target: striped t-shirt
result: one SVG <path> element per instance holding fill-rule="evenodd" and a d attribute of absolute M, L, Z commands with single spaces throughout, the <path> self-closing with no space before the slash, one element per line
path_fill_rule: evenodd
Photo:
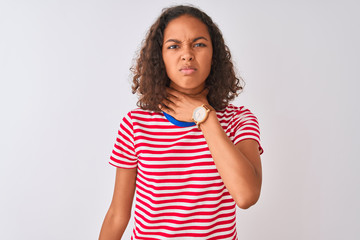
<path fill-rule="evenodd" d="M 179 240 L 198 239 L 204 240 L 227 239 L 232 240 L 237 239 L 236 226 L 236 205 L 224 184 L 217 170 L 203 134 L 196 125 L 179 122 L 160 112 L 156 112 L 139 109 L 135 109 L 127 114 L 121 122 L 117 138 L 110 159 L 110 164 L 122 168 L 137 168 L 136 190 L 133 233 L 131 239 L 175 239 Z M 224 110 L 216 112 L 221 125 L 228 136 L 234 144 L 246 139 L 253 139 L 259 143 L 259 150 L 262 154 L 262 149 L 260 145 L 259 126 L 256 118 L 247 108 L 228 105 Z"/>

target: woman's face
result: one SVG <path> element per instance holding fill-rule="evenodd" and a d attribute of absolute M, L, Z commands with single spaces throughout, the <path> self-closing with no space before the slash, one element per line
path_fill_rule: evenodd
<path fill-rule="evenodd" d="M 210 73 L 212 60 L 212 55 L 213 51 L 211 39 L 206 25 L 197 18 L 187 15 L 183 15 L 169 22 L 164 31 L 164 37 L 162 51 L 162 55 L 166 70 L 166 72 L 171 81 L 170 86 L 178 91 L 189 94 L 195 94 L 200 92 L 204 89 L 206 79 Z"/>

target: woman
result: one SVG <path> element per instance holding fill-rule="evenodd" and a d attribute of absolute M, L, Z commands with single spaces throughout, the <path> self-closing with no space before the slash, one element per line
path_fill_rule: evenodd
<path fill-rule="evenodd" d="M 116 141 L 109 163 L 117 167 L 115 187 L 112 202 L 104 221 L 99 239 L 120 239 L 129 221 L 134 192 L 136 196 L 132 239 L 237 239 L 235 214 L 236 206 L 245 209 L 256 203 L 259 198 L 262 180 L 260 155 L 262 151 L 259 142 L 259 127 L 255 116 L 247 109 L 229 104 L 241 89 L 240 82 L 234 72 L 230 54 L 219 29 L 205 13 L 196 8 L 188 6 L 178 6 L 165 9 L 149 31 L 134 69 L 133 92 L 139 95 L 138 108 L 128 113 L 121 122 Z"/>

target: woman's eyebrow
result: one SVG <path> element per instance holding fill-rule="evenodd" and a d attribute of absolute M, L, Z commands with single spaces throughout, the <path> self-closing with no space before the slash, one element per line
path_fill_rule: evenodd
<path fill-rule="evenodd" d="M 179 44 L 180 42 L 181 44 L 181 41 L 176 39 L 169 39 L 164 43 L 170 42 L 174 42 Z"/>
<path fill-rule="evenodd" d="M 207 41 L 208 41 L 208 39 L 202 36 L 198 37 L 194 39 L 193 38 L 193 42 L 195 42 L 201 39 L 203 39 Z"/>
<path fill-rule="evenodd" d="M 170 42 L 174 42 L 178 44 L 182 43 L 181 42 L 180 40 L 174 39 L 169 39 L 165 41 L 165 43 Z M 208 41 L 208 39 L 202 36 L 195 38 L 191 41 L 194 42 L 195 42 L 201 39 L 203 39 L 207 41 Z"/>

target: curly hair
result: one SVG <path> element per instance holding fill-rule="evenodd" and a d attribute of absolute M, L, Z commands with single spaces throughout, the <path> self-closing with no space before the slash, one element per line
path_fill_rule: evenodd
<path fill-rule="evenodd" d="M 160 16 L 150 28 L 144 40 L 136 62 L 132 68 L 133 77 L 132 94 L 138 93 L 139 98 L 137 105 L 141 108 L 147 110 L 160 111 L 159 104 L 167 97 L 166 88 L 170 85 L 170 80 L 167 75 L 162 55 L 162 50 L 164 31 L 170 21 L 183 15 L 188 15 L 196 18 L 200 20 L 207 26 L 213 47 L 213 53 L 211 71 L 205 82 L 205 86 L 210 90 L 207 96 L 209 103 L 214 109 L 219 110 L 224 109 L 238 94 L 242 89 L 241 83 L 242 79 L 236 76 L 229 49 L 225 44 L 221 31 L 208 15 L 196 7 L 181 5 L 164 9 Z"/>

